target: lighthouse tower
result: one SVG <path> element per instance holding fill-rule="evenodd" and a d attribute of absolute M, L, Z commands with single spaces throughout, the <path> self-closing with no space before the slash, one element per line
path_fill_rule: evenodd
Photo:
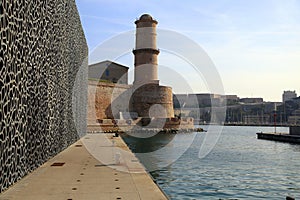
<path fill-rule="evenodd" d="M 134 64 L 135 67 L 134 76 L 135 77 L 134 82 L 135 85 L 141 85 L 149 83 L 159 84 L 158 75 L 158 64 L 157 59 L 159 52 L 156 45 L 156 26 L 158 22 L 152 18 L 149 14 L 143 14 L 139 19 L 135 21 L 136 27 L 136 44 L 133 53 L 135 57 Z"/>
<path fill-rule="evenodd" d="M 165 86 L 160 86 L 158 76 L 158 57 L 159 51 L 156 45 L 156 26 L 158 22 L 152 18 L 149 14 L 143 14 L 139 19 L 135 21 L 136 27 L 136 43 L 134 51 L 133 49 L 134 59 L 134 80 L 132 90 L 132 94 L 130 102 L 130 111 L 137 113 L 139 117 L 148 118 L 170 118 L 174 117 L 173 102 L 172 88 Z"/>

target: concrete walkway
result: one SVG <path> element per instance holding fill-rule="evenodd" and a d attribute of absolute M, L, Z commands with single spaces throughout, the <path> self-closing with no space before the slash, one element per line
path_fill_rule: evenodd
<path fill-rule="evenodd" d="M 115 137 L 111 134 L 89 134 L 47 162 L 32 173 L 27 176 L 0 195 L 0 200 L 80 200 L 114 200 L 119 199 L 126 200 L 149 199 L 158 200 L 167 198 L 147 173 L 144 168 L 120 137 Z"/>

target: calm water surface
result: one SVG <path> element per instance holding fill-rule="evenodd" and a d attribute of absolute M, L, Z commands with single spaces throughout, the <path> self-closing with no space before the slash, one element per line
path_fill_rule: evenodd
<path fill-rule="evenodd" d="M 198 158 L 199 148 L 204 138 L 206 133 L 178 134 L 170 139 L 160 139 L 158 147 L 165 142 L 166 147 L 169 151 L 164 151 L 158 152 L 156 147 L 154 149 L 155 143 L 148 142 L 140 146 L 131 141 L 127 141 L 133 151 L 141 152 L 141 146 L 144 152 L 149 148 L 149 152 L 154 151 L 153 155 L 145 160 L 143 154 L 136 154 L 147 168 L 157 167 L 151 173 L 159 185 L 171 199 L 277 199 L 285 199 L 286 196 L 292 196 L 300 200 L 300 145 L 262 140 L 256 139 L 256 132 L 271 132 L 275 129 L 271 127 L 230 127 L 228 126 L 223 128 L 222 134 L 213 150 L 205 157 L 201 159 Z M 166 161 L 171 160 L 170 152 L 174 154 L 180 152 L 179 142 L 183 147 L 186 142 L 188 148 L 182 156 L 170 165 L 165 166 Z M 277 131 L 284 132 L 288 132 L 288 128 L 277 128 Z M 202 128 L 208 129 L 207 125 Z M 193 140 L 192 144 L 188 143 Z"/>

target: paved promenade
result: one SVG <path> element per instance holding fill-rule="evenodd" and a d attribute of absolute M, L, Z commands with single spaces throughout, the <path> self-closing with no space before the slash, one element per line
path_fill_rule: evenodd
<path fill-rule="evenodd" d="M 125 200 L 152 199 L 154 200 L 167 199 L 163 193 L 146 172 L 144 168 L 120 137 L 115 137 L 111 134 L 89 134 L 84 137 L 31 173 L 0 195 L 0 200 L 80 200 L 113 200 L 120 199 Z"/>

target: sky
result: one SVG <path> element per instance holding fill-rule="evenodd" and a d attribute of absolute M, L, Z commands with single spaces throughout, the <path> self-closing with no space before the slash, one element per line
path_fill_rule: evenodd
<path fill-rule="evenodd" d="M 220 77 L 224 94 L 237 94 L 240 98 L 251 97 L 263 97 L 265 101 L 281 101 L 283 90 L 295 90 L 300 93 L 300 0 L 208 0 L 191 0 L 187 1 L 177 0 L 159 0 L 146 1 L 130 0 L 126 1 L 116 0 L 76 0 L 77 5 L 86 37 L 90 53 L 93 54 L 97 48 L 107 41 L 114 40 L 119 35 L 130 33 L 134 39 L 135 20 L 145 13 L 149 14 L 158 21 L 158 29 L 167 30 L 177 34 L 181 34 L 201 47 L 208 57 L 203 54 L 199 59 L 210 59 L 216 69 L 216 76 L 208 76 L 204 73 L 195 71 L 195 66 L 181 55 L 163 48 L 159 56 L 160 69 L 159 76 L 162 84 L 171 85 L 175 93 L 186 93 L 191 91 L 197 93 L 216 92 L 210 85 Z M 133 45 L 126 54 L 118 56 L 114 61 L 128 66 L 133 71 L 133 57 L 131 51 L 134 47 L 134 40 L 128 39 Z M 170 40 L 170 44 L 175 42 L 177 46 L 184 45 L 181 41 Z M 165 40 L 166 36 L 158 33 L 157 37 Z M 172 81 L 170 75 L 179 76 Z M 194 54 L 193 49 L 185 53 Z M 114 43 L 117 49 L 119 42 L 114 42 Z M 163 44 L 158 42 L 158 48 Z M 101 59 L 109 59 L 102 56 Z M 90 60 L 92 62 L 101 60 Z M 129 76 L 132 81 L 132 75 Z"/>

